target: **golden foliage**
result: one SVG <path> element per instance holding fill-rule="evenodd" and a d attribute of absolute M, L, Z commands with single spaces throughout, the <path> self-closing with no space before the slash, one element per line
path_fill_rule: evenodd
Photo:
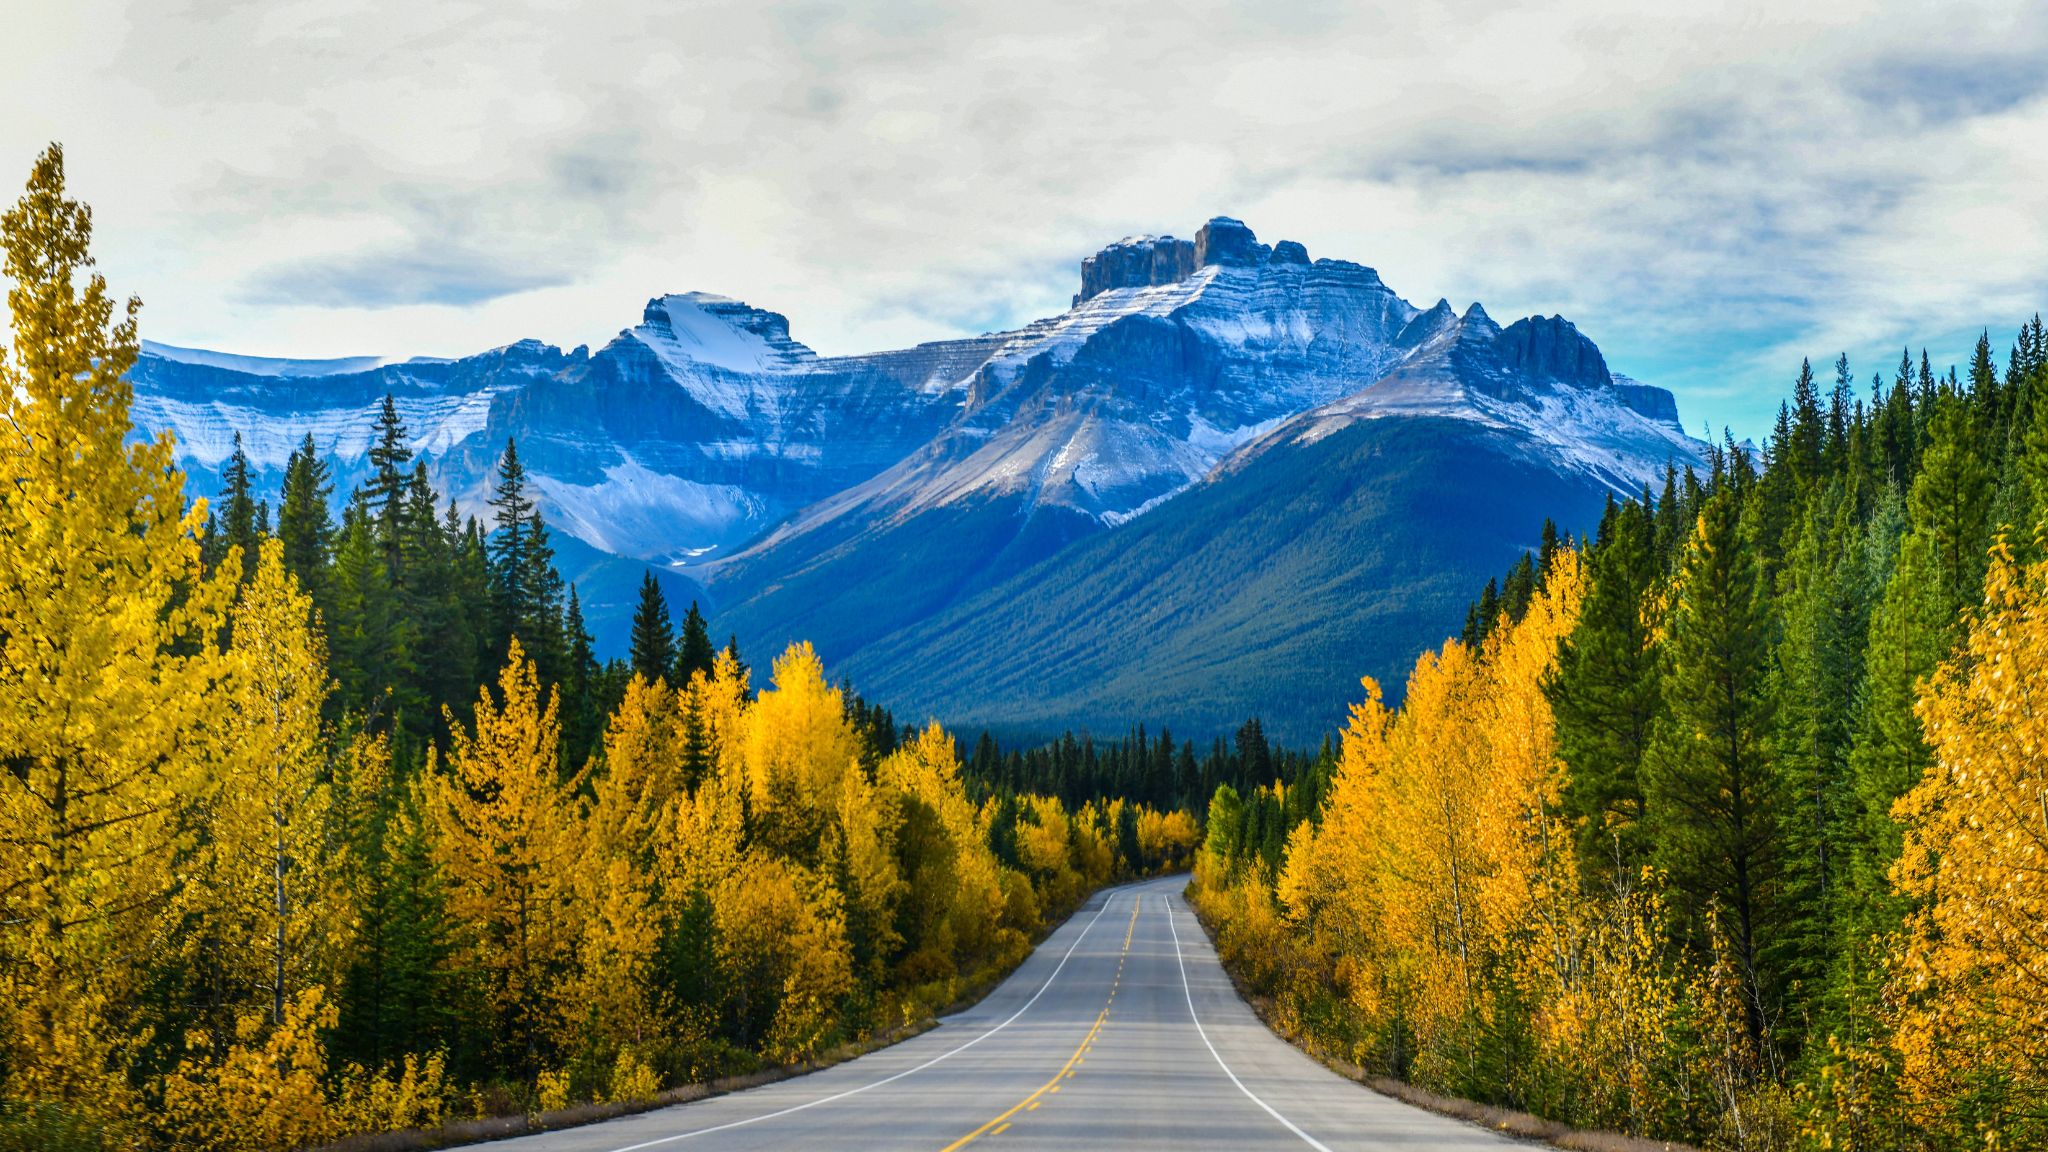
<path fill-rule="evenodd" d="M 1893 813 L 1905 829 L 1905 850 L 1892 871 L 1895 888 L 1915 901 L 1895 966 L 1901 1009 L 1895 1037 L 1908 1101 L 1940 1123 L 1947 1102 L 1975 1094 L 1984 1113 L 1976 1122 L 1986 1145 L 2016 1146 L 2048 1135 L 2048 950 L 2048 685 L 2048 563 L 2022 568 L 2003 544 L 1995 552 L 1982 613 L 1969 630 L 1967 646 L 1926 685 L 1917 710 L 1935 759 L 1918 785 L 1898 802 Z"/>
<path fill-rule="evenodd" d="M 558 702 L 552 690 L 543 705 L 537 671 L 515 639 L 499 681 L 501 704 L 486 689 L 480 693 L 473 734 L 451 719 L 452 747 L 445 771 L 436 771 L 430 754 L 427 797 L 436 860 L 450 882 L 450 912 L 469 929 L 465 952 L 468 963 L 487 976 L 487 994 L 508 1042 L 532 1050 L 553 1027 L 555 994 L 576 950 L 579 923 L 575 903 L 581 827 L 580 777 L 564 779 L 556 764 L 559 744 Z"/>
<path fill-rule="evenodd" d="M 224 1044 L 201 1029 L 187 1035 L 187 1054 L 164 1081 L 161 1124 L 179 1146 L 234 1152 L 265 1152 L 314 1144 L 334 1133 L 334 1125 L 323 1082 L 328 1065 L 319 1033 L 335 1024 L 337 1012 L 317 986 L 293 998 L 280 1023 L 270 1027 L 262 1011 L 240 1015 L 231 1041 Z"/>
<path fill-rule="evenodd" d="M 135 299 L 118 322 L 105 279 L 89 268 L 90 210 L 65 196 L 62 152 L 54 146 L 38 160 L 25 195 L 2 219 L 13 353 L 0 356 L 0 758 L 0 1011 L 0 1035 L 6 1036 L 5 1096 L 64 1101 L 107 1119 L 125 1111 L 130 1095 L 122 1057 L 133 1022 L 122 1018 L 141 960 L 168 942 L 164 913 L 179 884 L 175 860 L 193 844 L 193 804 L 208 783 L 210 697 L 223 669 L 217 638 L 233 588 L 229 579 L 202 575 L 197 536 L 206 516 L 202 503 L 187 507 L 169 436 L 128 445 L 131 388 L 124 377 L 138 355 Z"/>
<path fill-rule="evenodd" d="M 218 793 L 208 812 L 204 859 L 205 882 L 193 891 L 235 986 L 262 992 L 273 1022 L 282 1022 L 285 1005 L 307 986 L 331 985 L 338 975 L 349 937 L 352 897 L 338 851 L 341 835 L 320 713 L 330 690 L 323 644 L 311 625 L 312 604 L 283 568 L 281 543 L 269 539 L 230 616 L 232 638 L 220 692 Z"/>

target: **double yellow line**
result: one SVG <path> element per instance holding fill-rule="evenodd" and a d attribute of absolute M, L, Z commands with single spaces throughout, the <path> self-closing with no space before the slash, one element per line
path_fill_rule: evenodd
<path fill-rule="evenodd" d="M 965 1136 L 945 1148 L 942 1152 L 955 1152 L 985 1135 L 999 1135 L 1008 1129 L 1017 1113 L 1038 1109 L 1043 1097 L 1059 1092 L 1062 1081 L 1070 1078 L 1103 1027 L 1110 1011 L 1107 1003 L 1081 1042 L 1056 1074 L 1027 1097 Z M 1118 974 L 1109 993 L 1109 1002 L 1113 1003 L 1123 966 L 1133 939 L 1142 897 L 1136 897 L 1133 903 L 1133 913 L 1119 961 Z"/>

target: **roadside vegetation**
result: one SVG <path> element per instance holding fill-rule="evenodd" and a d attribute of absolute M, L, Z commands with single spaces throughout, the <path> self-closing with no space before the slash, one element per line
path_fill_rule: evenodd
<path fill-rule="evenodd" d="M 1427 1089 L 1579 1125 L 1727 1149 L 2034 1148 L 2048 1146 L 2048 664 L 2048 346 L 2038 317 L 2022 329 L 2001 370 L 1985 337 L 1965 375 L 1936 376 L 1923 353 L 1860 395 L 1844 357 L 1826 397 L 1805 368 L 1764 450 L 1722 443 L 1707 475 L 1669 475 L 1661 492 L 1611 504 L 1595 538 L 1575 546 L 1554 533 L 1475 603 L 1464 636 L 1419 659 L 1397 709 L 1368 681 L 1350 719 L 1327 795 L 1217 789 L 1193 893 L 1229 966 L 1254 994 L 1271 997 L 1282 1028 L 1333 1058 Z M 1283 813 L 1290 827 L 1260 841 L 1237 832 L 1247 805 Z"/>

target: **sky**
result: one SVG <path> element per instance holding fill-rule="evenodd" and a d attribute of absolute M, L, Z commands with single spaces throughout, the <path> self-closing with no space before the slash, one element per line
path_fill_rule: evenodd
<path fill-rule="evenodd" d="M 1371 265 L 1414 304 L 1483 302 L 1496 319 L 1564 313 L 1600 345 L 1615 370 L 1673 389 L 1689 429 L 1762 436 L 1805 355 L 1819 366 L 1847 351 L 1862 389 L 1907 346 L 1960 365 L 1986 326 L 2001 357 L 2019 323 L 2048 303 L 2048 26 L 2028 2 L 1675 4 L 1582 0 L 1546 5 L 1297 2 L 1071 3 L 539 0 L 9 0 L 0 96 L 0 182 L 20 182 L 40 148 L 62 141 L 73 193 L 95 207 L 95 251 L 115 290 L 143 297 L 145 338 L 262 356 L 462 355 L 526 338 L 596 346 L 636 322 L 647 298 L 667 291 L 713 291 L 788 315 L 794 336 L 824 353 L 851 353 L 1013 326 L 1067 307 L 1083 256 L 1128 233 L 1191 235 L 1211 215 L 1236 216 L 1261 236 Z"/>

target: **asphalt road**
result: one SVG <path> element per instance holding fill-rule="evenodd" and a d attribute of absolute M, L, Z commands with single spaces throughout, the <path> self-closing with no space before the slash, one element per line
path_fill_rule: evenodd
<path fill-rule="evenodd" d="M 507 1152 L 637 1152 L 648 1150 L 900 1149 L 938 1152 L 1043 1149 L 1364 1149 L 1499 1150 L 1519 1142 L 1391 1100 L 1332 1073 L 1272 1034 L 1234 992 L 1198 922 L 1180 895 L 1186 877 L 1173 877 L 1099 892 L 979 1005 L 914 1038 L 826 1070 L 763 1087 L 565 1131 L 490 1144 Z"/>

